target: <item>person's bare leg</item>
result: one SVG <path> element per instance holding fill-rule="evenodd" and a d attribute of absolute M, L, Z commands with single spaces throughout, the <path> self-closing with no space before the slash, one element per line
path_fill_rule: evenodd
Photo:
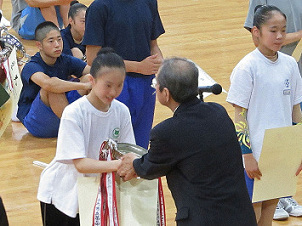
<path fill-rule="evenodd" d="M 79 59 L 83 59 L 83 55 L 84 56 L 82 52 L 79 48 L 75 47 L 71 49 L 71 51 L 74 57 L 78 58 Z"/>
<path fill-rule="evenodd" d="M 48 98 L 50 106 L 50 107 L 56 115 L 60 118 L 62 117 L 62 114 L 65 108 L 69 103 L 65 94 L 66 93 L 60 94 L 54 93 L 50 93 L 48 94 Z"/>
<path fill-rule="evenodd" d="M 278 199 L 274 199 L 272 200 L 263 201 L 262 203 L 262 207 L 260 220 L 258 222 L 258 226 L 271 226 L 274 214 L 278 201 Z"/>
<path fill-rule="evenodd" d="M 68 14 L 70 7 L 70 5 L 68 4 L 66 5 L 62 5 L 58 6 L 60 7 L 60 14 L 63 20 L 64 27 L 66 28 L 69 24 L 68 18 Z"/>
<path fill-rule="evenodd" d="M 66 93 L 61 93 L 59 94 L 55 93 L 51 93 L 41 89 L 40 92 L 41 101 L 47 106 L 51 108 L 54 113 L 60 118 L 61 118 L 63 111 L 65 108 L 69 103 L 65 94 Z"/>
<path fill-rule="evenodd" d="M 61 118 L 63 111 L 65 108 L 69 103 L 65 93 L 57 93 L 47 92 L 46 90 L 42 89 L 40 91 L 40 96 L 41 100 L 46 106 L 50 107 L 55 114 L 60 118 Z M 80 82 L 89 83 L 90 83 L 89 74 L 88 74 L 86 75 L 85 75 L 80 78 Z M 81 96 L 86 95 L 91 91 L 89 90 L 78 90 L 78 92 Z"/>
<path fill-rule="evenodd" d="M 262 202 L 257 202 L 259 203 L 253 203 L 253 206 L 256 218 L 256 221 L 259 222 L 261 216 Z"/>
<path fill-rule="evenodd" d="M 43 16 L 46 21 L 50 21 L 54 23 L 58 28 L 59 26 L 59 25 L 56 12 L 55 6 L 49 6 L 51 7 L 41 8 L 40 8 L 42 16 Z"/>

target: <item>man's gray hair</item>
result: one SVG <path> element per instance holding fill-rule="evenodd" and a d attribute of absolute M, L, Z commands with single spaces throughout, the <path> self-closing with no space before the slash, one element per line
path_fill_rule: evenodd
<path fill-rule="evenodd" d="M 169 91 L 173 99 L 178 103 L 182 103 L 188 100 L 192 99 L 198 95 L 198 69 L 194 63 L 185 58 L 173 57 L 174 58 L 165 59 L 159 71 L 157 78 L 159 85 L 159 90 L 162 91 L 166 87 Z"/>

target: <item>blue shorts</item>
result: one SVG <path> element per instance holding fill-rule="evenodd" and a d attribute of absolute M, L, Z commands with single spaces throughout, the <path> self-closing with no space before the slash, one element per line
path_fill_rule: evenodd
<path fill-rule="evenodd" d="M 24 125 L 30 133 L 34 136 L 42 138 L 46 138 L 57 137 L 59 128 L 60 120 L 55 114 L 50 107 L 47 106 L 41 101 L 40 96 L 40 91 L 32 103 L 32 104 L 29 112 L 24 119 L 23 123 Z M 66 94 L 67 99 L 69 103 L 71 103 L 81 97 L 81 95 L 75 90 L 74 90 L 67 93 Z"/>
<path fill-rule="evenodd" d="M 44 17 L 43 17 L 39 8 L 37 7 L 32 7 L 28 6 L 22 10 L 20 20 L 20 26 L 21 26 L 18 32 L 18 33 L 22 38 L 31 40 L 35 39 L 35 30 L 37 26 L 41 23 L 45 21 Z M 63 27 L 63 21 L 59 10 L 60 10 L 59 6 L 55 6 L 58 21 L 61 28 Z"/>
<path fill-rule="evenodd" d="M 248 192 L 251 202 L 252 200 L 253 193 L 254 179 L 250 179 L 247 175 L 246 171 L 244 170 L 245 179 Z"/>

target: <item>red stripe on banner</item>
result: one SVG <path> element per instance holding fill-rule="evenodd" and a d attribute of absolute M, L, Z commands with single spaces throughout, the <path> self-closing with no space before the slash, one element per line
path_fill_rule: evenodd
<path fill-rule="evenodd" d="M 106 175 L 107 177 L 106 173 L 102 173 L 102 179 L 101 188 L 102 200 L 101 209 L 102 207 L 101 222 L 101 226 L 105 226 L 107 225 L 108 217 L 107 200 L 106 183 Z"/>
<path fill-rule="evenodd" d="M 113 189 L 112 193 L 114 194 L 113 199 L 113 210 L 114 222 L 114 226 L 119 226 L 119 220 L 118 216 L 117 203 L 116 194 L 115 179 L 115 173 L 112 173 L 112 189 Z M 113 158 L 112 154 L 112 150 L 110 154 L 111 155 L 111 159 Z"/>
<path fill-rule="evenodd" d="M 109 226 L 119 226 L 116 195 L 115 182 L 115 176 L 112 172 L 110 173 L 102 173 L 101 175 L 97 198 L 96 203 L 94 208 L 93 221 L 93 226 L 107 226 L 109 222 Z M 104 161 L 111 161 L 112 157 L 113 144 L 111 140 L 103 142 L 101 146 L 99 156 L 99 160 Z M 107 182 L 108 179 L 108 184 Z"/>
<path fill-rule="evenodd" d="M 163 191 L 161 178 L 159 178 L 158 181 L 158 191 L 159 199 L 160 215 L 160 226 L 165 226 L 166 224 L 166 218 L 165 207 L 164 196 Z"/>
<path fill-rule="evenodd" d="M 13 79 L 9 69 L 10 65 L 9 67 L 9 60 L 7 59 L 6 61 L 2 62 L 1 66 L 3 69 L 6 75 L 6 77 L 8 81 L 10 91 L 12 91 L 14 86 L 13 81 Z"/>

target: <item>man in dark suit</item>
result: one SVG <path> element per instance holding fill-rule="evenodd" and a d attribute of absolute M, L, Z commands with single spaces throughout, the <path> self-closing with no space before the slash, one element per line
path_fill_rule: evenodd
<path fill-rule="evenodd" d="M 151 130 L 150 148 L 148 153 L 140 158 L 131 153 L 124 156 L 118 174 L 128 180 L 138 175 L 146 179 L 154 179 L 165 175 L 177 208 L 176 221 L 178 226 L 196 226 L 200 225 L 211 226 L 225 225 L 230 226 L 252 226 L 257 225 L 251 202 L 248 195 L 244 177 L 241 151 L 238 142 L 234 126 L 225 109 L 220 104 L 203 102 L 196 97 L 198 93 L 198 70 L 192 62 L 182 58 L 172 58 L 164 61 L 157 77 L 156 91 L 159 102 L 171 109 L 174 113 L 173 117 L 167 119 L 156 126 Z"/>

